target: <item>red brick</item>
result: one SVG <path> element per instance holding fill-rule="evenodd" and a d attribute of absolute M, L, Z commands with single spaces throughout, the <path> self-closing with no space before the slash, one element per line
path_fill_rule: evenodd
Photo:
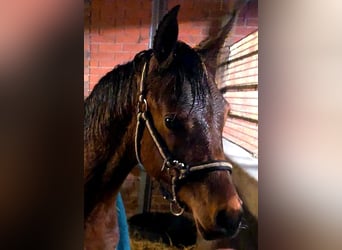
<path fill-rule="evenodd" d="M 90 64 L 90 66 L 96 67 L 99 66 L 99 61 L 94 59 L 91 57 Z"/>
<path fill-rule="evenodd" d="M 98 52 L 99 46 L 96 44 L 91 44 L 90 47 L 90 51 L 93 52 Z"/>
<path fill-rule="evenodd" d="M 104 75 L 111 70 L 111 68 L 107 68 L 107 67 L 100 68 L 96 67 L 97 68 L 90 68 L 90 74 L 93 75 L 100 75 L 100 76 Z"/>
<path fill-rule="evenodd" d="M 92 32 L 90 35 L 91 39 L 90 37 L 90 43 L 102 43 L 111 42 L 111 40 L 109 40 L 109 38 L 105 36 L 97 34 L 97 33 Z"/>
<path fill-rule="evenodd" d="M 111 52 L 122 51 L 122 49 L 123 45 L 119 43 L 111 43 L 113 44 L 107 43 L 100 43 L 99 46 L 99 52 Z"/>
<path fill-rule="evenodd" d="M 140 43 L 144 43 L 148 44 L 149 42 L 149 30 L 145 29 L 147 30 L 142 30 L 142 31 L 139 38 L 138 42 Z"/>
<path fill-rule="evenodd" d="M 127 52 L 119 52 L 115 53 L 115 61 L 121 64 L 125 62 L 127 62 L 133 59 L 131 56 L 131 54 Z"/>
<path fill-rule="evenodd" d="M 119 18 L 123 18 L 123 16 L 119 17 L 119 15 L 113 15 L 113 12 L 107 10 L 106 12 L 102 10 L 101 14 L 102 16 L 101 23 L 100 21 L 99 26 L 102 28 L 106 28 L 115 27 L 116 23 L 116 19 Z"/>
<path fill-rule="evenodd" d="M 129 10 L 133 13 L 134 13 L 133 10 L 137 10 L 138 9 L 137 6 L 139 4 L 138 1 L 134 0 L 129 0 L 131 1 L 120 1 L 120 5 L 119 5 L 121 9 L 125 9 Z"/>
<path fill-rule="evenodd" d="M 151 21 L 151 14 L 147 15 L 144 15 L 139 18 L 139 24 L 141 24 L 141 28 L 143 26 L 149 26 Z"/>
<path fill-rule="evenodd" d="M 104 60 L 97 62 L 99 64 L 95 66 L 105 67 L 109 67 L 114 68 L 112 67 L 116 66 L 115 60 Z"/>
<path fill-rule="evenodd" d="M 146 17 L 148 17 L 145 12 L 139 11 L 134 14 L 129 14 L 131 13 L 131 9 L 124 18 L 123 20 L 122 20 L 125 25 L 125 27 L 134 27 L 134 25 L 137 29 L 141 24 L 141 19 L 146 19 Z M 151 17 L 148 19 L 151 20 Z"/>
<path fill-rule="evenodd" d="M 139 42 L 140 36 L 140 29 L 136 29 L 131 28 L 133 29 L 129 29 L 122 31 L 117 32 L 115 36 L 117 44 L 118 43 L 135 43 Z"/>
<path fill-rule="evenodd" d="M 115 41 L 115 37 L 120 30 L 121 29 L 117 28 L 111 26 L 109 27 L 102 27 L 99 29 L 99 33 L 97 33 L 101 36 L 104 36 L 104 39 L 106 39 L 106 42 L 109 43 L 114 43 Z"/>
<path fill-rule="evenodd" d="M 123 47 L 122 51 L 133 52 L 135 52 L 136 53 L 141 51 L 144 50 L 148 49 L 148 44 L 146 43 L 126 43 L 122 45 L 124 46 Z"/>
<path fill-rule="evenodd" d="M 100 8 L 101 6 L 103 10 L 114 11 L 116 12 L 119 8 L 118 1 L 105 1 L 101 4 Z"/>
<path fill-rule="evenodd" d="M 192 24 L 187 24 L 189 23 L 180 25 L 179 29 L 181 32 L 182 33 L 188 35 L 200 35 L 202 33 L 202 29 L 204 28 L 197 26 L 196 26 Z"/>
<path fill-rule="evenodd" d="M 91 60 L 99 61 L 106 60 L 114 60 L 114 52 L 98 52 L 96 53 L 91 53 Z"/>

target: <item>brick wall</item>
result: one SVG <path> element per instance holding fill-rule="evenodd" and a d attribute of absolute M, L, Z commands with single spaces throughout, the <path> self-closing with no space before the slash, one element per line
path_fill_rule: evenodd
<path fill-rule="evenodd" d="M 151 1 L 143 0 L 115 1 L 113 0 L 92 0 L 85 3 L 84 57 L 84 96 L 87 97 L 95 85 L 104 74 L 113 69 L 117 64 L 121 64 L 131 60 L 136 53 L 144 49 L 148 49 L 149 37 L 149 32 L 151 17 Z M 232 7 L 232 1 L 220 0 L 168 0 L 168 10 L 177 4 L 181 4 L 181 8 L 179 14 L 179 39 L 193 46 L 196 45 L 210 34 L 214 34 L 219 27 L 221 18 Z M 248 34 L 257 29 L 257 1 L 251 1 L 240 13 L 235 26 L 231 37 L 227 40 L 227 44 L 231 44 L 239 40 Z M 127 178 L 122 188 L 122 193 L 128 215 L 129 216 L 137 212 L 137 199 L 139 184 L 139 170 L 134 170 Z M 152 211 L 168 210 L 168 204 L 164 201 L 159 193 L 158 186 L 154 183 L 153 188 Z"/>
<path fill-rule="evenodd" d="M 85 50 L 87 69 L 85 72 L 85 91 L 88 95 L 102 76 L 113 69 L 117 64 L 121 64 L 132 59 L 135 54 L 140 51 L 148 48 L 151 13 L 151 1 L 136 0 L 122 1 L 96 0 L 92 0 L 89 4 L 88 11 L 86 11 L 85 43 Z"/>

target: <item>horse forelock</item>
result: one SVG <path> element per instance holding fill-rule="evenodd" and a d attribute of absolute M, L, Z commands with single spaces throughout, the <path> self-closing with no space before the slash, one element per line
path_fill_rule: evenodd
<path fill-rule="evenodd" d="M 178 106 L 191 106 L 190 111 L 195 107 L 205 107 L 208 101 L 211 97 L 213 88 L 212 79 L 209 78 L 206 68 L 199 54 L 193 49 L 185 43 L 178 41 L 170 57 L 161 65 L 159 65 L 156 59 L 152 58 L 150 65 L 148 80 L 145 86 L 148 92 L 153 92 L 152 98 L 154 98 L 160 103 L 165 103 L 165 99 L 170 101 Z"/>

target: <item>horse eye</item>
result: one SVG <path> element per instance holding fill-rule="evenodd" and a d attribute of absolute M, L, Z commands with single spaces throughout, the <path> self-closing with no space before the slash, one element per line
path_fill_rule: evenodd
<path fill-rule="evenodd" d="M 175 115 L 170 115 L 172 116 L 166 116 L 165 119 L 165 124 L 167 128 L 171 129 L 175 129 L 177 126 L 177 121 L 175 117 Z"/>

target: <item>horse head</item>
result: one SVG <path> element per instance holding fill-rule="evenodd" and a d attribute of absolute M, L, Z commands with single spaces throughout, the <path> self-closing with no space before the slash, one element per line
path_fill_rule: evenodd
<path fill-rule="evenodd" d="M 242 203 L 234 187 L 231 174 L 232 166 L 226 159 L 222 143 L 222 131 L 230 107 L 223 97 L 214 81 L 213 66 L 207 64 L 213 61 L 207 56 L 212 56 L 211 49 L 217 50 L 217 46 L 203 45 L 193 48 L 178 40 L 178 24 L 177 17 L 179 6 L 176 6 L 166 14 L 159 26 L 154 39 L 152 51 L 148 61 L 144 63 L 139 83 L 138 104 L 138 123 L 136 133 L 136 152 L 138 160 L 145 168 L 149 175 L 161 183 L 164 190 L 164 194 L 170 201 L 172 213 L 179 214 L 186 208 L 192 212 L 198 230 L 206 240 L 210 240 L 225 236 L 234 236 L 241 225 Z"/>

